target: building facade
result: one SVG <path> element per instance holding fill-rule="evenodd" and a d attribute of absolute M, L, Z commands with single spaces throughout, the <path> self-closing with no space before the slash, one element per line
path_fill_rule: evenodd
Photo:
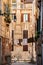
<path fill-rule="evenodd" d="M 2 54 L 2 58 L 4 61 L 2 62 L 6 62 L 5 61 L 4 59 L 6 55 L 11 55 L 11 60 L 15 60 L 19 61 L 17 60 L 23 61 L 27 60 L 25 61 L 31 61 L 32 57 L 34 61 L 36 61 L 36 57 L 35 44 L 35 37 L 36 25 L 37 21 L 36 18 L 38 18 L 39 14 L 39 10 L 36 5 L 36 2 L 38 1 L 34 0 L 5 0 L 7 1 L 3 0 L 4 1 L 0 0 L 1 4 L 0 2 L 0 8 L 2 11 L 3 14 L 4 12 L 4 8 L 5 4 L 9 3 L 10 7 L 11 22 L 9 26 L 10 27 L 7 27 L 5 21 L 4 20 L 4 16 L 0 15 L 0 37 L 2 41 L 1 44 L 1 52 L 2 50 L 1 54 L 2 52 L 1 56 Z"/>
<path fill-rule="evenodd" d="M 35 37 L 35 31 L 36 17 L 36 1 L 34 0 L 24 0 L 26 1 L 22 0 L 17 0 L 19 1 L 15 0 L 11 0 L 11 5 L 10 3 L 11 9 L 12 17 L 11 15 L 12 20 L 11 18 L 12 21 L 10 25 L 10 43 L 11 43 L 13 48 L 11 54 L 12 60 L 15 60 L 16 57 L 16 60 L 23 60 L 26 61 L 24 60 L 30 61 L 33 55 L 34 62 L 36 60 L 36 56 L 35 47 L 35 42 L 33 41 L 32 40 L 33 37 Z M 18 57 L 19 57 L 19 58 L 18 59 Z"/>
<path fill-rule="evenodd" d="M 39 18 L 40 16 L 39 20 L 38 18 L 39 22 L 38 26 L 37 25 L 39 32 L 40 30 L 39 38 L 37 40 L 37 46 L 36 44 L 37 50 L 36 48 L 37 56 L 37 65 L 40 64 L 38 65 L 43 65 L 43 1 L 42 0 L 38 0 L 38 6 L 36 7 L 38 7 L 40 11 L 40 15 Z M 39 25 L 41 27 L 38 27 Z"/>
<path fill-rule="evenodd" d="M 8 54 L 9 54 L 9 45 L 8 47 L 9 41 L 9 31 L 8 27 L 7 27 L 5 22 L 4 19 L 4 14 L 3 16 L 4 10 L 4 4 L 8 3 L 7 2 L 7 0 L 5 1 L 6 0 L 2 0 L 4 1 L 0 0 L 0 54 L 1 52 L 0 57 L 0 65 L 2 61 L 2 63 L 5 63 L 5 55 Z M 7 52 L 7 50 L 8 50 L 8 51 Z"/>

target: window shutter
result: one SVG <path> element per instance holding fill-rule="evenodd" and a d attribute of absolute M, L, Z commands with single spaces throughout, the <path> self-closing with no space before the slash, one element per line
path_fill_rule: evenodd
<path fill-rule="evenodd" d="M 12 39 L 14 39 L 14 30 L 12 30 Z"/>
<path fill-rule="evenodd" d="M 12 30 L 12 50 L 13 52 L 14 40 L 14 30 Z"/>
<path fill-rule="evenodd" d="M 20 1 L 23 2 L 23 0 Z"/>
<path fill-rule="evenodd" d="M 23 45 L 23 51 L 28 51 L 28 45 Z"/>
<path fill-rule="evenodd" d="M 23 33 L 23 39 L 26 38 L 28 38 L 28 30 L 24 30 Z"/>
<path fill-rule="evenodd" d="M 21 14 L 21 22 L 23 22 L 23 14 Z"/>
<path fill-rule="evenodd" d="M 28 22 L 30 22 L 30 14 L 28 14 Z"/>
<path fill-rule="evenodd" d="M 14 15 L 14 22 L 16 22 L 16 12 Z"/>

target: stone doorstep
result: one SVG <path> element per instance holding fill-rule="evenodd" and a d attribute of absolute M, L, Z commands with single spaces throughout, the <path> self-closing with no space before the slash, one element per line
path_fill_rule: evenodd
<path fill-rule="evenodd" d="M 22 59 L 18 60 L 13 60 L 15 59 L 11 60 L 12 63 L 17 62 L 31 62 L 31 60 L 20 60 Z"/>

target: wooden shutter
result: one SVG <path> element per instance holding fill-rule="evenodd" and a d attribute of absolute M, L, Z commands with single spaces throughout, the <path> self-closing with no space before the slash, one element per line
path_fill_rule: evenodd
<path fill-rule="evenodd" d="M 28 45 L 23 45 L 23 51 L 28 51 Z"/>
<path fill-rule="evenodd" d="M 28 38 L 28 30 L 24 30 L 23 33 L 23 39 L 26 38 Z"/>
<path fill-rule="evenodd" d="M 23 2 L 23 0 L 20 1 Z"/>
<path fill-rule="evenodd" d="M 12 30 L 12 39 L 14 39 L 14 30 Z"/>
<path fill-rule="evenodd" d="M 23 14 L 21 14 L 21 22 L 23 22 Z"/>
<path fill-rule="evenodd" d="M 12 50 L 13 52 L 14 40 L 14 30 L 12 30 Z"/>
<path fill-rule="evenodd" d="M 28 22 L 30 22 L 30 14 L 28 14 Z"/>

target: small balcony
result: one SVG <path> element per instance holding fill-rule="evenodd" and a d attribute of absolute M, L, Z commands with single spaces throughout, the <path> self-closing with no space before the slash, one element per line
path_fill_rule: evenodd
<path fill-rule="evenodd" d="M 28 4 L 20 3 L 18 6 L 17 3 L 12 3 L 11 9 L 13 10 L 14 9 L 32 9 L 32 4 Z"/>
<path fill-rule="evenodd" d="M 25 4 L 21 3 L 20 6 L 21 9 L 32 9 L 32 4 Z"/>
<path fill-rule="evenodd" d="M 17 8 L 17 4 L 16 3 L 12 3 L 12 5 L 11 9 L 16 9 Z"/>

